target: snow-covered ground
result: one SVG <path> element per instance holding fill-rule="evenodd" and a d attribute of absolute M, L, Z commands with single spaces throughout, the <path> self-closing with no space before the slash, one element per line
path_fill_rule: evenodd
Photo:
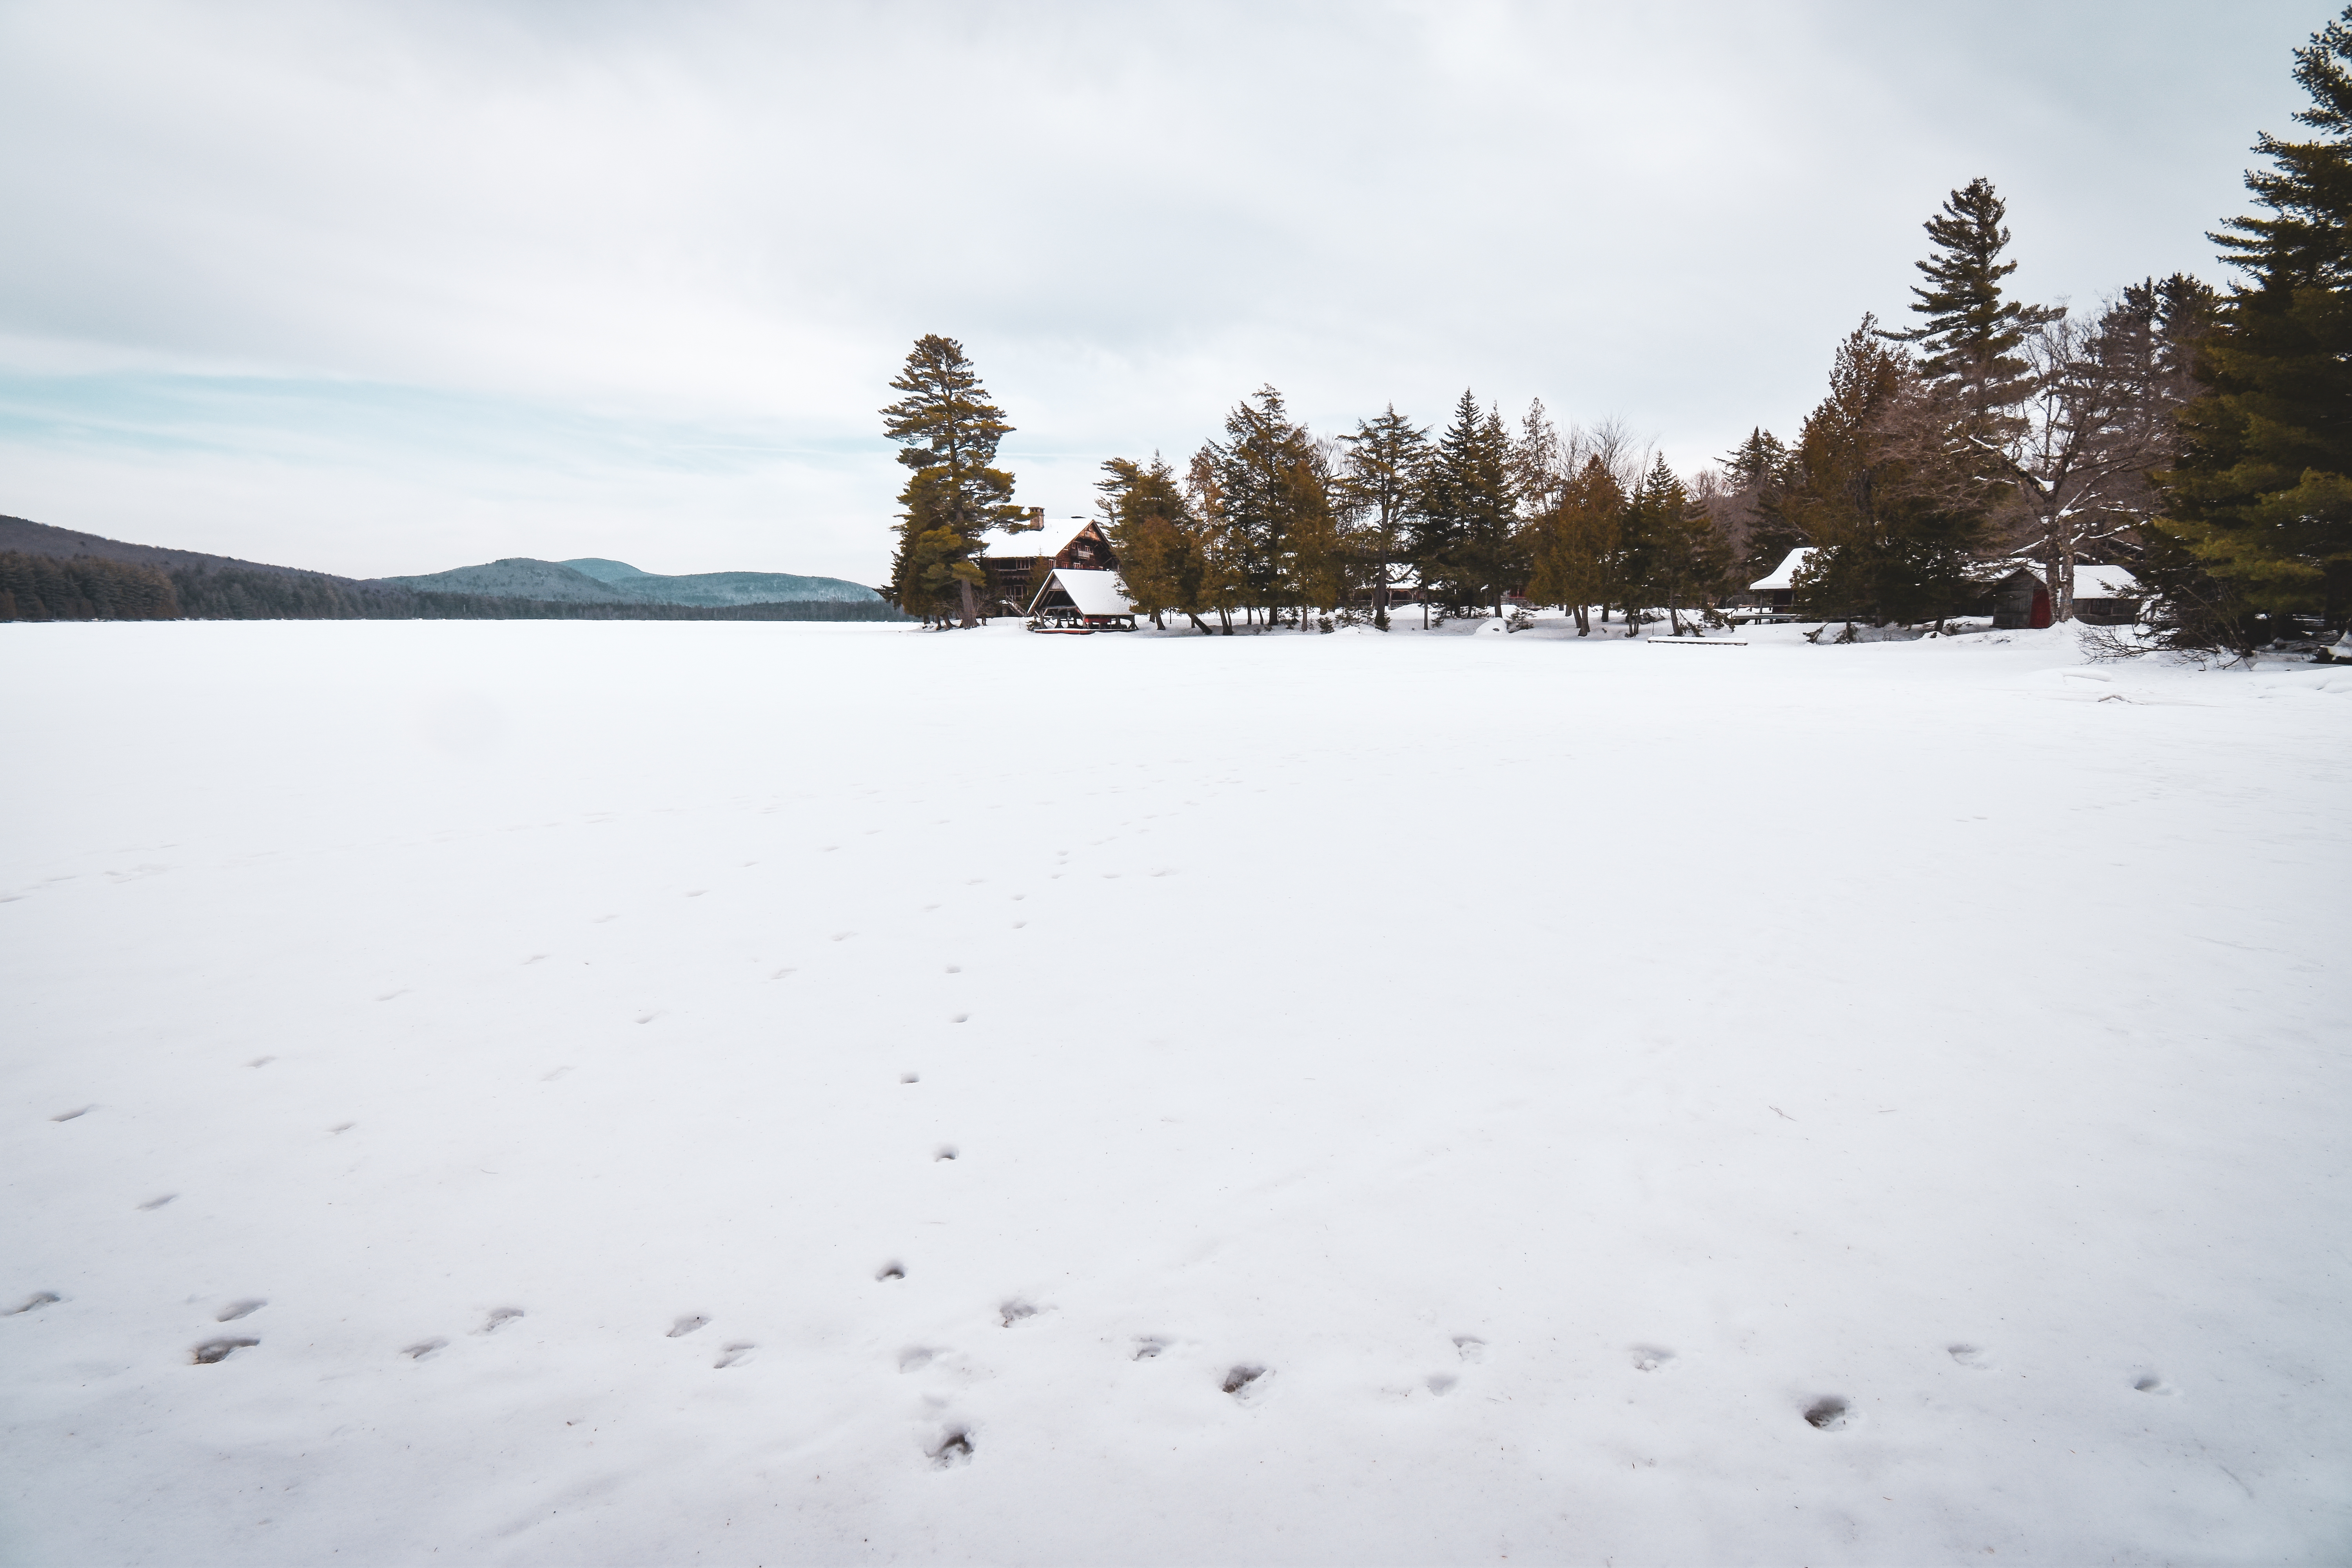
<path fill-rule="evenodd" d="M 1830 648 L 1760 627 L 1739 647 L 1494 634 L 1059 637 L 786 624 L 301 624 L 0 626 L 9 749 L 0 790 L 0 1291 L 5 1521 L 0 1556 L 26 1563 L 2342 1563 L 2352 1547 L 2346 913 L 2352 671 L 2086 666 L 2063 632 Z"/>

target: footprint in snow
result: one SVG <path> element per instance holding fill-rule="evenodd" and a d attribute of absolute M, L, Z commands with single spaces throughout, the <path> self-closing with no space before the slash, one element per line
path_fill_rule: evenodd
<path fill-rule="evenodd" d="M 62 1299 L 58 1294 L 47 1291 L 39 1291 L 34 1293 L 19 1305 L 7 1310 L 5 1315 L 19 1315 L 36 1310 L 44 1306 L 59 1302 Z"/>
<path fill-rule="evenodd" d="M 1967 1343 L 1956 1343 L 1948 1347 L 1948 1353 L 1958 1365 L 1973 1370 L 1991 1370 L 1986 1352 L 1979 1347 Z"/>
<path fill-rule="evenodd" d="M 246 1064 L 248 1068 L 258 1068 L 267 1066 L 278 1059 L 274 1055 L 264 1055 L 250 1061 Z"/>
<path fill-rule="evenodd" d="M 1432 1394 L 1441 1397 L 1450 1393 L 1459 1383 L 1457 1375 L 1447 1373 L 1434 1373 L 1426 1378 L 1426 1384 Z"/>
<path fill-rule="evenodd" d="M 268 1305 L 267 1299 L 247 1299 L 232 1302 L 226 1306 L 216 1314 L 215 1321 L 221 1322 L 236 1321 L 246 1317 Z"/>
<path fill-rule="evenodd" d="M 226 1360 L 236 1350 L 257 1346 L 260 1342 L 256 1339 L 247 1337 L 216 1338 L 192 1348 L 193 1364 L 205 1365 L 214 1364 Z"/>
<path fill-rule="evenodd" d="M 687 1336 L 708 1325 L 710 1320 L 707 1314 L 688 1314 L 677 1318 L 665 1336 L 675 1339 Z"/>
<path fill-rule="evenodd" d="M 329 1130 L 331 1134 L 339 1134 L 352 1130 L 356 1126 L 355 1122 L 347 1121 L 331 1126 Z"/>
<path fill-rule="evenodd" d="M 81 1118 L 96 1108 L 93 1104 L 66 1110 L 48 1118 L 52 1122 L 62 1123 Z"/>
<path fill-rule="evenodd" d="M 919 1370 L 934 1360 L 940 1352 L 935 1349 L 920 1346 L 908 1346 L 900 1352 L 898 1358 L 898 1370 L 903 1373 Z"/>
<path fill-rule="evenodd" d="M 1844 1429 L 1855 1417 L 1847 1400 L 1839 1396 L 1830 1395 L 1818 1400 L 1803 1411 L 1803 1419 L 1817 1430 L 1832 1431 Z"/>
<path fill-rule="evenodd" d="M 177 1194 L 164 1194 L 136 1206 L 142 1211 L 151 1211 L 158 1209 L 170 1204 L 175 1200 Z"/>
<path fill-rule="evenodd" d="M 926 1447 L 924 1451 L 933 1467 L 943 1469 L 969 1462 L 972 1457 L 974 1448 L 970 1429 L 962 1426 L 950 1426 L 944 1429 L 935 1443 Z"/>
<path fill-rule="evenodd" d="M 894 1260 L 885 1263 L 876 1275 L 877 1282 L 901 1279 L 905 1278 L 905 1269 L 901 1264 Z"/>
<path fill-rule="evenodd" d="M 1229 1370 L 1222 1384 L 1222 1392 L 1245 1403 L 1255 1397 L 1262 1385 L 1267 1369 L 1260 1366 L 1236 1365 Z"/>
<path fill-rule="evenodd" d="M 1453 1342 L 1461 1360 L 1465 1362 L 1475 1363 L 1483 1361 L 1486 1349 L 1486 1342 L 1476 1336 L 1463 1335 L 1454 1337 Z"/>
<path fill-rule="evenodd" d="M 1003 1302 L 998 1309 L 1002 1326 L 1009 1329 L 1017 1322 L 1037 1315 L 1038 1308 L 1018 1298 Z"/>
<path fill-rule="evenodd" d="M 2151 1372 L 2139 1374 L 2133 1383 L 2135 1391 L 2159 1396 L 2170 1396 L 2176 1394 L 2176 1389 L 2157 1373 Z"/>
<path fill-rule="evenodd" d="M 1644 1372 L 1659 1371 L 1675 1360 L 1675 1352 L 1661 1347 L 1636 1345 L 1631 1349 L 1631 1363 L 1634 1369 Z"/>
<path fill-rule="evenodd" d="M 399 1353 L 417 1362 L 429 1358 L 446 1346 L 447 1342 L 444 1339 L 435 1338 L 416 1342 L 402 1349 Z"/>
<path fill-rule="evenodd" d="M 1138 1362 L 1157 1358 L 1169 1348 L 1169 1342 L 1159 1337 L 1139 1336 L 1135 1342 L 1136 1347 L 1130 1359 Z"/>
<path fill-rule="evenodd" d="M 899 1082 L 903 1085 L 909 1085 L 920 1082 L 919 1074 L 912 1072 L 902 1072 L 899 1076 Z"/>
<path fill-rule="evenodd" d="M 745 1363 L 750 1360 L 757 1347 L 754 1343 L 746 1341 L 727 1344 L 713 1363 L 714 1369 L 724 1369 Z"/>
<path fill-rule="evenodd" d="M 955 1145 L 942 1145 L 934 1152 L 934 1162 L 954 1162 L 959 1156 L 959 1152 Z"/>
<path fill-rule="evenodd" d="M 479 1332 L 485 1334 L 494 1333 L 507 1324 L 526 1315 L 524 1310 L 509 1307 L 503 1307 L 491 1310 Z"/>

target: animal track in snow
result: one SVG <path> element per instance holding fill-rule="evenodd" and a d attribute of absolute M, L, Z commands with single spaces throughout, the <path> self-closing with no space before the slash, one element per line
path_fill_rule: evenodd
<path fill-rule="evenodd" d="M 936 1443 L 924 1451 L 934 1468 L 944 1469 L 970 1461 L 974 1452 L 970 1429 L 962 1425 L 946 1426 Z"/>
<path fill-rule="evenodd" d="M 490 1310 L 479 1333 L 487 1334 L 493 1333 L 509 1322 L 526 1315 L 522 1309 L 509 1307 L 503 1307 Z"/>
<path fill-rule="evenodd" d="M 49 1118 L 52 1122 L 62 1123 L 80 1118 L 95 1109 L 95 1105 L 86 1105 L 56 1114 Z"/>
<path fill-rule="evenodd" d="M 521 966 L 529 966 L 543 961 L 548 955 L 544 953 L 536 953 L 522 961 Z"/>
<path fill-rule="evenodd" d="M 1168 1342 L 1157 1337 L 1139 1336 L 1135 1342 L 1136 1347 L 1130 1359 L 1137 1362 L 1158 1358 L 1168 1347 Z"/>
<path fill-rule="evenodd" d="M 1239 1399 L 1246 1399 L 1252 1396 L 1254 1387 L 1265 1376 L 1266 1369 L 1261 1366 L 1237 1365 L 1230 1368 L 1222 1384 L 1222 1391 Z"/>
<path fill-rule="evenodd" d="M 675 1339 L 693 1333 L 711 1321 L 706 1314 L 688 1314 L 677 1319 L 665 1336 Z"/>
<path fill-rule="evenodd" d="M 950 1016 L 950 1021 L 956 1024 L 961 1024 L 968 1021 L 970 1015 L 966 1013 L 958 1013 Z"/>
<path fill-rule="evenodd" d="M 431 1356 L 446 1346 L 446 1340 L 436 1338 L 418 1342 L 402 1349 L 399 1353 L 419 1362 Z"/>
<path fill-rule="evenodd" d="M 1990 1370 L 1990 1363 L 1986 1357 L 1986 1352 L 1979 1347 L 1967 1343 L 1956 1343 L 1947 1347 L 1948 1354 L 1957 1364 L 1973 1370 Z"/>
<path fill-rule="evenodd" d="M 637 1025 L 646 1025 L 660 1016 L 658 1011 L 650 1011 L 639 1015 L 635 1021 Z"/>
<path fill-rule="evenodd" d="M 910 1346 L 900 1351 L 898 1359 L 898 1365 L 902 1373 L 916 1371 L 929 1364 L 940 1352 L 930 1347 Z"/>
<path fill-rule="evenodd" d="M 688 898 L 698 898 L 705 895 L 708 889 L 695 889 L 685 892 L 684 896 Z"/>
<path fill-rule="evenodd" d="M 1461 1360 L 1473 1363 L 1483 1361 L 1486 1348 L 1486 1342 L 1476 1336 L 1462 1335 L 1454 1337 L 1453 1342 Z"/>
<path fill-rule="evenodd" d="M 713 1363 L 714 1369 L 723 1369 L 741 1364 L 749 1361 L 757 1347 L 754 1343 L 748 1342 L 738 1342 L 724 1346 L 721 1352 Z"/>
<path fill-rule="evenodd" d="M 1637 1345 L 1631 1348 L 1632 1364 L 1634 1369 L 1644 1372 L 1659 1371 L 1675 1359 L 1675 1352 L 1660 1347 Z"/>
<path fill-rule="evenodd" d="M 232 1302 L 226 1306 L 216 1314 L 215 1321 L 221 1322 L 236 1321 L 246 1317 L 268 1305 L 267 1299 L 246 1299 Z"/>
<path fill-rule="evenodd" d="M 777 969 L 771 973 L 769 977 L 772 981 L 785 978 L 795 972 L 793 968 L 789 966 Z"/>
<path fill-rule="evenodd" d="M 213 1339 L 193 1348 L 193 1363 L 202 1365 L 214 1364 L 225 1360 L 238 1349 L 255 1347 L 260 1342 L 256 1339 L 247 1337 Z"/>
<path fill-rule="evenodd" d="M 151 1211 L 158 1209 L 174 1201 L 177 1194 L 164 1194 L 136 1206 L 142 1211 Z"/>
<path fill-rule="evenodd" d="M 934 1162 L 954 1162 L 959 1156 L 959 1150 L 953 1145 L 942 1145 L 934 1152 Z"/>
<path fill-rule="evenodd" d="M 278 1059 L 274 1055 L 264 1055 L 250 1061 L 246 1064 L 248 1068 L 257 1068 L 267 1066 Z"/>
<path fill-rule="evenodd" d="M 1841 1430 L 1847 1426 L 1853 1417 L 1849 1404 L 1843 1397 L 1830 1395 L 1817 1400 L 1802 1413 L 1804 1420 L 1817 1429 L 1826 1431 Z"/>
<path fill-rule="evenodd" d="M 902 1072 L 899 1077 L 899 1082 L 903 1085 L 911 1085 L 920 1082 L 919 1074 L 912 1072 Z"/>
<path fill-rule="evenodd" d="M 952 974 L 961 973 L 961 965 L 951 964 L 946 967 L 945 973 Z"/>
<path fill-rule="evenodd" d="M 2135 1380 L 2133 1386 L 2136 1391 L 2160 1396 L 2170 1396 L 2177 1391 L 2158 1374 L 2151 1372 L 2143 1373 Z"/>
<path fill-rule="evenodd" d="M 1433 1394 L 1443 1396 L 1451 1392 L 1458 1383 L 1458 1376 L 1447 1373 L 1434 1373 L 1426 1378 L 1426 1384 Z"/>
<path fill-rule="evenodd" d="M 830 940 L 835 942 L 840 942 L 847 940 L 854 936 L 856 932 L 845 931 L 832 934 Z"/>
<path fill-rule="evenodd" d="M 876 1276 L 877 1282 L 905 1279 L 905 1268 L 899 1262 L 893 1260 L 884 1264 Z"/>
<path fill-rule="evenodd" d="M 1039 1309 L 1018 1298 L 1003 1302 L 998 1309 L 1002 1325 L 1008 1329 L 1017 1322 L 1036 1315 Z"/>
<path fill-rule="evenodd" d="M 339 1134 L 352 1130 L 356 1126 L 355 1122 L 348 1121 L 332 1126 L 329 1130 L 331 1134 Z"/>
<path fill-rule="evenodd" d="M 5 1315 L 19 1315 L 33 1311 L 44 1306 L 59 1302 L 63 1299 L 54 1292 L 39 1291 L 34 1293 L 19 1305 L 8 1310 Z"/>

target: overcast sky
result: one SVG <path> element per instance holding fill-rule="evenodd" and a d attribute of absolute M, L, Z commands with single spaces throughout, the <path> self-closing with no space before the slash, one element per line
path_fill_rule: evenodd
<path fill-rule="evenodd" d="M 2291 54 L 2335 9 L 2308 2 L 2007 4 L 1162 5 L 226 4 L 0 3 L 0 511 L 113 536 L 363 575 L 425 572 L 509 555 L 616 557 L 656 572 L 776 569 L 881 580 L 898 475 L 875 412 L 915 335 L 959 337 L 1019 429 L 1003 449 L 1026 503 L 1079 514 L 1104 458 L 1190 453 L 1243 394 L 1271 381 L 1317 429 L 1338 431 L 1388 404 L 1433 423 L 1466 386 L 1515 416 L 1537 395 L 1563 421 L 1620 416 L 1687 472 L 1760 423 L 1788 434 L 1820 395 L 1832 345 L 1866 310 L 1902 315 L 1927 217 L 1948 190 L 1983 174 L 2009 201 L 2022 293 L 2090 305 L 2128 279 L 2182 269 L 2225 280 L 2202 232 L 2238 211 L 2256 131 L 2292 132 Z"/>

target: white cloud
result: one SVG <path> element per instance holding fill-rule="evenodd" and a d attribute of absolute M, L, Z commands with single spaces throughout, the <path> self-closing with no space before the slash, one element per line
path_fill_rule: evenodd
<path fill-rule="evenodd" d="M 877 575 L 896 480 L 873 415 L 908 340 L 928 330 L 962 337 L 1021 430 L 1005 450 L 1035 502 L 1076 512 L 1101 457 L 1190 449 L 1240 394 L 1272 380 L 1318 426 L 1340 425 L 1389 401 L 1434 420 L 1465 384 L 1514 406 L 1535 394 L 1570 417 L 1620 413 L 1691 467 L 1759 421 L 1788 427 L 1814 398 L 1832 342 L 1865 309 L 1901 311 L 1924 219 L 1948 188 L 1985 173 L 2010 196 L 2025 290 L 2084 298 L 2150 271 L 2215 270 L 2200 232 L 2243 204 L 2236 182 L 2255 129 L 2288 125 L 2287 51 L 2316 24 L 2305 5 L 1994 7 L 1955 18 L 1877 6 L 870 5 L 17 5 L 0 14 L 0 203 L 13 216 L 0 266 L 0 509 L 119 535 L 355 571 L 414 570 L 504 554 L 611 554 L 677 570 L 751 566 Z"/>

